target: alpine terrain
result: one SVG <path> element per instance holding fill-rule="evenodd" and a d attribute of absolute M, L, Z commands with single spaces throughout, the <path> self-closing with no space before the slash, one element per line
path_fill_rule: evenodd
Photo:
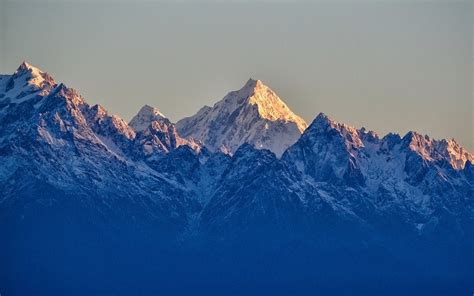
<path fill-rule="evenodd" d="M 0 75 L 0 277 L 0 294 L 5 295 L 60 295 L 199 294 L 368 295 L 470 295 L 474 290 L 474 156 L 454 140 L 437 140 L 413 131 L 402 136 L 392 133 L 381 137 L 372 131 L 341 124 L 321 112 L 309 126 L 297 115 L 262 81 L 250 79 L 240 90 L 230 92 L 212 107 L 205 106 L 194 115 L 173 123 L 154 107 L 144 105 L 129 123 L 98 105 L 90 105 L 77 91 L 57 82 L 47 73 L 25 62 L 12 75 Z"/>

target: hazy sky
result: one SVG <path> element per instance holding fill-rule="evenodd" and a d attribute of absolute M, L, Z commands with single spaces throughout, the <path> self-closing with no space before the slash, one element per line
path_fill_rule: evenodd
<path fill-rule="evenodd" d="M 310 123 L 319 112 L 324 112 L 337 121 L 374 130 L 382 135 L 390 131 L 402 133 L 413 130 L 438 138 L 455 138 L 470 151 L 474 151 L 473 128 L 473 2 L 388 0 L 372 1 L 338 1 L 295 3 L 253 2 L 186 2 L 174 3 L 108 1 L 102 3 L 78 1 L 0 1 L 0 73 L 12 73 L 24 59 L 41 68 L 80 92 L 90 104 L 99 103 L 128 121 L 144 103 L 156 106 L 173 121 L 193 114 L 205 104 L 210 105 L 222 98 L 228 91 L 240 88 L 250 77 L 263 80 L 298 114 Z"/>

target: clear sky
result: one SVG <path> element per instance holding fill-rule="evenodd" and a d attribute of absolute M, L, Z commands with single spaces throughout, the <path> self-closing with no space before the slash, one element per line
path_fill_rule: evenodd
<path fill-rule="evenodd" d="M 193 114 L 205 104 L 210 105 L 222 98 L 228 91 L 240 88 L 250 77 L 263 80 L 298 114 L 310 123 L 319 112 L 324 112 L 337 121 L 374 130 L 382 135 L 390 131 L 402 133 L 413 130 L 438 138 L 454 138 L 470 151 L 474 151 L 473 126 L 473 2 L 404 0 L 300 2 L 270 2 L 234 1 L 230 3 L 198 1 L 174 3 L 111 1 L 12 1 L 0 0 L 0 73 L 12 73 L 24 59 L 51 74 L 55 78 L 78 90 L 90 104 L 100 103 L 110 111 L 128 120 L 145 104 L 156 106 L 173 121 Z"/>

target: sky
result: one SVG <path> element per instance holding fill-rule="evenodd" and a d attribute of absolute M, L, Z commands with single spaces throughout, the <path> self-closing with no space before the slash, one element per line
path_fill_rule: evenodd
<path fill-rule="evenodd" d="M 49 73 L 57 80 L 78 90 L 90 104 L 99 104 L 128 121 L 145 104 L 155 106 L 173 121 L 192 115 L 204 105 L 212 105 L 232 90 L 239 89 L 249 78 L 260 79 L 277 93 L 295 113 L 301 116 L 309 123 L 321 112 L 340 122 L 373 130 L 382 136 L 389 132 L 405 133 L 411 129 L 435 138 L 454 138 L 470 151 L 474 152 L 473 83 L 473 5 L 471 1 L 347 0 L 301 2 L 245 1 L 181 1 L 177 2 L 133 1 L 84 1 L 0 0 L 0 73 L 12 73 L 25 60 Z"/>

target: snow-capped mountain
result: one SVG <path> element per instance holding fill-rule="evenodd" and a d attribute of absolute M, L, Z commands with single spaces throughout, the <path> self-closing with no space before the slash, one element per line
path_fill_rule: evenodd
<path fill-rule="evenodd" d="M 155 108 L 145 105 L 129 124 L 99 105 L 90 106 L 77 91 L 55 81 L 50 75 L 24 62 L 14 74 L 0 76 L 0 236 L 6 243 L 0 245 L 0 262 L 10 262 L 0 268 L 0 287 L 9 286 L 5 280 L 27 282 L 39 275 L 35 270 L 49 270 L 43 274 L 70 274 L 59 254 L 69 259 L 71 253 L 78 256 L 73 269 L 82 266 L 81 274 L 94 270 L 83 257 L 100 262 L 109 256 L 112 266 L 129 267 L 141 279 L 152 274 L 154 284 L 157 266 L 163 269 L 161 276 L 184 269 L 179 279 L 188 279 L 190 267 L 194 268 L 193 277 L 202 276 L 201 269 L 214 261 L 215 256 L 237 258 L 246 250 L 250 255 L 244 270 L 255 270 L 287 256 L 291 262 L 281 270 L 290 270 L 297 282 L 316 271 L 326 275 L 329 269 L 338 272 L 377 260 L 372 276 L 403 266 L 399 274 L 407 274 L 411 278 L 423 273 L 439 279 L 455 273 L 460 282 L 472 275 L 472 251 L 474 244 L 474 157 L 453 140 L 435 140 L 412 131 L 402 137 L 394 133 L 380 138 L 375 132 L 338 123 L 321 112 L 308 128 L 268 87 L 252 79 L 240 90 L 232 92 L 212 107 L 204 107 L 195 116 L 181 120 L 176 126 Z M 241 263 L 233 261 L 227 274 L 246 274 L 232 269 Z M 357 264 L 349 264 L 345 261 L 360 257 L 365 258 Z M 36 263 L 14 261 L 22 255 L 27 262 L 34 256 Z M 222 270 L 218 269 L 208 280 L 213 283 Z M 294 262 L 304 262 L 295 269 Z M 38 264 L 32 272 L 30 264 Z"/>
<path fill-rule="evenodd" d="M 451 140 L 451 151 L 459 151 L 454 156 L 446 153 L 446 140 L 437 141 L 410 131 L 404 138 L 394 134 L 390 134 L 380 139 L 375 132 L 354 128 L 334 121 L 321 113 L 308 128 L 298 142 L 287 150 L 282 158 L 285 163 L 301 174 L 301 179 L 323 190 L 317 190 L 334 197 L 336 202 L 342 201 L 341 208 L 349 211 L 366 224 L 375 229 L 381 226 L 379 218 L 374 220 L 374 215 L 385 218 L 383 224 L 393 227 L 404 227 L 408 231 L 423 236 L 442 236 L 447 234 L 462 237 L 466 240 L 472 235 L 471 227 L 473 223 L 474 203 L 472 199 L 474 181 L 469 174 L 473 154 L 466 152 Z M 337 193 L 341 189 L 347 192 Z M 458 162 L 454 160 L 465 159 Z"/>
<path fill-rule="evenodd" d="M 135 148 L 138 158 L 146 160 L 148 164 L 156 168 L 157 162 L 160 162 L 164 155 L 181 146 L 187 146 L 196 152 L 200 151 L 202 144 L 191 138 L 187 139 L 181 137 L 177 131 L 175 124 L 173 123 L 155 108 L 145 104 L 140 110 L 137 115 L 134 116 L 130 122 L 130 126 L 137 132 L 134 142 L 135 144 Z"/>
<path fill-rule="evenodd" d="M 78 92 L 61 84 L 56 84 L 49 75 L 24 62 L 12 76 L 2 76 L 3 82 L 0 86 L 1 103 L 0 108 L 0 172 L 0 210 L 5 213 L 15 210 L 20 216 L 31 208 L 54 210 L 56 204 L 61 208 L 68 199 L 68 205 L 83 208 L 98 218 L 105 214 L 123 219 L 135 211 L 143 220 L 158 221 L 156 214 L 170 219 L 160 219 L 160 223 L 182 225 L 186 218 L 182 216 L 187 194 L 183 189 L 147 166 L 130 160 L 135 142 L 135 131 L 124 121 L 116 115 L 109 115 L 105 109 L 99 105 L 89 106 Z M 175 190 L 181 198 L 171 200 L 167 199 L 168 193 Z"/>
<path fill-rule="evenodd" d="M 131 120 L 129 124 L 136 132 L 145 130 L 153 121 L 154 121 L 166 118 L 158 109 L 148 105 L 144 105 L 139 111 Z"/>
<path fill-rule="evenodd" d="M 203 107 L 196 115 L 177 121 L 177 128 L 182 136 L 196 139 L 204 143 L 209 150 L 214 151 L 221 150 L 233 153 L 244 143 L 249 143 L 260 149 L 267 149 L 273 152 L 278 156 L 282 155 L 284 151 L 296 141 L 307 126 L 304 120 L 293 113 L 283 101 L 268 87 L 259 80 L 250 79 L 240 90 L 230 92 L 212 107 Z"/>
<path fill-rule="evenodd" d="M 136 146 L 140 154 L 148 160 L 156 159 L 156 157 L 160 158 L 163 153 L 168 153 L 171 151 L 176 149 L 181 146 L 187 146 L 197 152 L 201 149 L 201 144 L 194 140 L 182 138 L 178 133 L 174 124 L 170 122 L 167 118 L 160 118 L 160 119 L 151 121 L 149 125 L 143 130 L 137 133 L 135 141 Z"/>
<path fill-rule="evenodd" d="M 50 75 L 24 62 L 13 75 L 2 75 L 0 82 L 0 149 L 3 166 L 0 172 L 0 183 L 5 192 L 3 200 L 17 196 L 19 187 L 10 187 L 12 179 L 42 182 L 65 192 L 78 193 L 80 188 L 89 194 L 113 192 L 122 187 L 116 181 L 137 178 L 142 181 L 127 181 L 128 187 L 123 194 L 149 196 L 157 184 L 162 184 L 160 190 L 182 191 L 181 197 L 153 195 L 155 199 L 165 198 L 168 202 L 181 204 L 181 213 L 185 213 L 185 204 L 198 203 L 202 209 L 202 226 L 212 223 L 224 224 L 229 222 L 218 221 L 218 217 L 228 217 L 250 208 L 229 208 L 229 193 L 234 201 L 255 196 L 255 205 L 261 204 L 269 193 L 278 200 L 291 198 L 303 212 L 312 213 L 307 207 L 316 199 L 324 200 L 332 209 L 338 208 L 345 217 L 352 216 L 364 220 L 365 213 L 358 214 L 355 209 L 362 201 L 380 212 L 389 205 L 412 209 L 418 218 L 410 222 L 413 229 L 427 223 L 440 207 L 452 208 L 464 205 L 463 211 L 468 218 L 472 207 L 462 203 L 466 196 L 472 193 L 472 172 L 473 156 L 453 140 L 436 140 L 411 132 L 402 138 L 394 133 L 381 138 L 374 132 L 337 123 L 323 114 L 318 115 L 309 127 L 298 117 L 266 86 L 259 81 L 249 80 L 242 89 L 230 93 L 212 108 L 204 108 L 194 117 L 181 120 L 176 126 L 155 108 L 144 105 L 129 125 L 118 116 L 109 114 L 101 105 L 89 106 L 77 91 L 56 83 Z M 344 204 L 338 204 L 349 189 L 360 192 Z M 222 146 L 234 152 L 234 157 L 224 157 L 220 150 Z M 263 148 L 273 151 L 278 157 L 255 150 Z M 225 203 L 225 209 L 218 207 L 219 203 Z M 182 221 L 188 220 L 187 213 L 182 217 Z M 192 137 L 200 138 L 202 142 L 194 141 Z"/>
<path fill-rule="evenodd" d="M 376 202 L 386 207 L 386 198 L 429 216 L 441 205 L 448 207 L 445 202 L 461 201 L 465 194 L 472 192 L 472 170 L 473 156 L 454 141 L 436 140 L 411 132 L 403 137 L 393 134 L 381 138 L 373 132 L 337 123 L 321 113 L 305 131 L 306 124 L 298 117 L 267 87 L 259 81 L 251 80 L 240 90 L 230 93 L 212 108 L 204 108 L 194 117 L 180 121 L 181 133 L 188 137 L 196 136 L 204 141 L 201 143 L 181 137 L 177 127 L 153 107 L 144 106 L 129 125 L 118 116 L 109 114 L 101 105 L 89 106 L 77 91 L 56 83 L 50 75 L 24 62 L 13 75 L 3 75 L 0 80 L 1 100 L 0 109 L 2 165 L 0 180 L 9 196 L 15 196 L 15 188 L 8 188 L 12 178 L 27 167 L 27 163 L 35 164 L 29 172 L 37 171 L 40 177 L 35 179 L 66 191 L 89 184 L 98 192 L 116 191 L 110 186 L 120 179 L 141 176 L 142 182 L 163 182 L 152 180 L 168 179 L 169 184 L 161 188 L 178 186 L 175 190 L 183 190 L 200 201 L 207 201 L 202 205 L 204 218 L 217 201 L 238 190 L 244 190 L 246 182 L 236 180 L 251 178 L 252 182 L 271 175 L 270 181 L 280 184 L 277 195 L 280 199 L 296 193 L 295 197 L 306 205 L 309 192 L 318 192 L 318 197 L 327 196 L 316 188 L 327 186 L 338 186 L 331 200 L 339 200 L 339 188 L 357 188 L 373 203 L 382 195 L 385 199 Z M 147 196 L 149 190 L 131 181 L 127 195 L 135 191 Z M 251 196 L 263 190 L 262 197 L 273 187 L 269 183 L 265 188 L 256 187 L 241 196 Z M 258 153 L 253 150 L 265 147 L 284 156 L 280 160 L 263 151 Z M 224 146 L 236 153 L 234 157 L 223 157 L 218 149 Z M 221 209 L 212 216 L 215 222 L 218 215 L 231 216 Z M 284 150 L 290 138 L 297 143 Z M 201 151 L 201 145 L 212 148 Z M 266 169 L 258 171 L 261 163 Z M 176 180 L 181 185 L 172 185 Z"/>
<path fill-rule="evenodd" d="M 0 90 L 2 91 L 0 94 L 0 98 L 3 104 L 7 103 L 18 104 L 24 102 L 37 96 L 46 96 L 57 84 L 51 76 L 37 68 L 30 65 L 26 62 L 23 62 L 15 72 L 13 75 L 0 75 Z"/>

